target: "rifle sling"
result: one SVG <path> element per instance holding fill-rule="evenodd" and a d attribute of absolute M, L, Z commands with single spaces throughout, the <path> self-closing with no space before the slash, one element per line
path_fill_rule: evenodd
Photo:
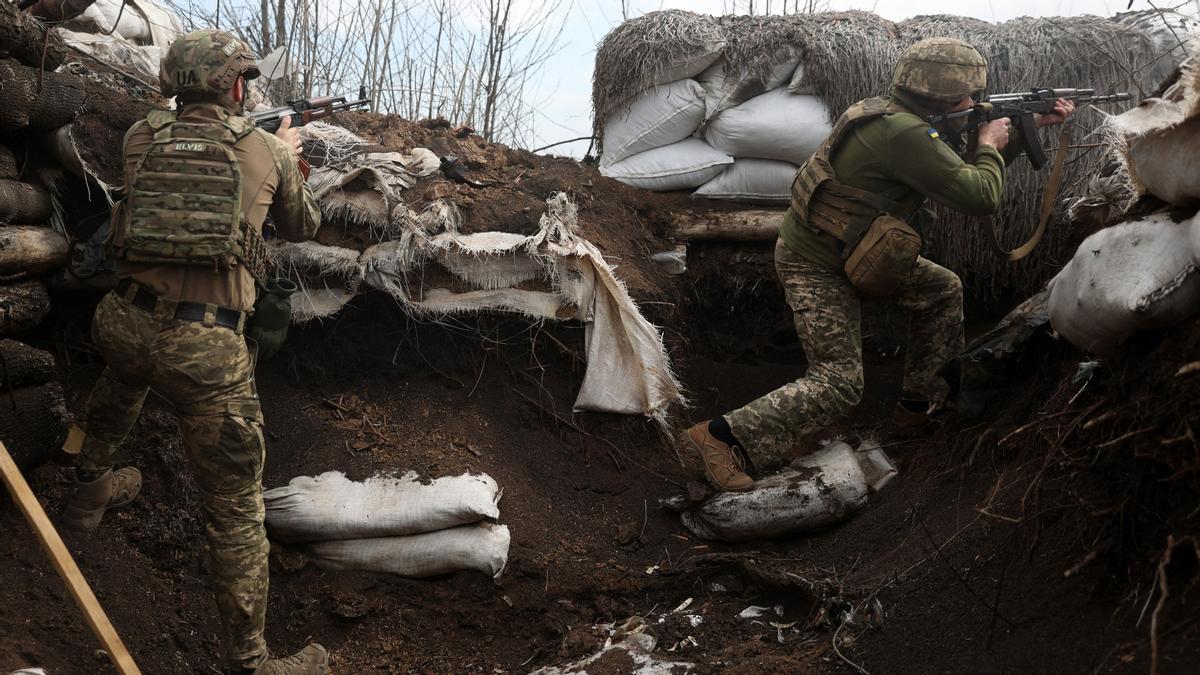
<path fill-rule="evenodd" d="M 1068 127 L 1064 124 L 1064 128 L 1059 136 L 1058 145 L 1051 172 L 1043 194 L 1038 225 L 1032 236 L 1024 243 L 1012 250 L 1006 250 L 1000 242 L 994 223 L 990 229 L 994 243 L 999 251 L 1005 255 L 1010 262 L 1016 262 L 1026 257 L 1037 247 L 1044 235 L 1050 218 L 1053 212 L 1055 202 L 1061 182 L 1066 153 L 1071 141 L 1071 137 Z M 1036 142 L 1036 135 L 1032 142 Z"/>

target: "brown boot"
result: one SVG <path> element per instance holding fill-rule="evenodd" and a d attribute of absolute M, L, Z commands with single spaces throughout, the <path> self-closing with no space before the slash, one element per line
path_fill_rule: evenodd
<path fill-rule="evenodd" d="M 710 484 L 719 491 L 740 492 L 749 490 L 753 485 L 753 481 L 745 472 L 745 462 L 741 455 L 728 445 L 713 436 L 708 430 L 708 422 L 703 422 L 690 427 L 686 433 L 689 443 L 699 454 L 702 460 L 707 478 Z"/>
<path fill-rule="evenodd" d="M 329 671 L 329 658 L 326 649 L 320 645 L 315 643 L 307 646 L 297 653 L 285 658 L 267 660 L 261 664 L 253 671 L 253 675 L 327 675 Z"/>
<path fill-rule="evenodd" d="M 930 403 L 924 411 L 914 412 L 897 402 L 893 415 L 893 424 L 898 435 L 908 438 L 915 438 L 932 434 L 938 427 L 942 420 L 942 416 L 945 411 L 945 406 L 937 403 Z"/>
<path fill-rule="evenodd" d="M 89 531 L 95 530 L 107 510 L 127 505 L 139 494 L 142 483 L 142 476 L 137 468 L 127 467 L 114 471 L 106 471 L 93 481 L 85 482 L 75 479 L 76 490 L 65 508 L 62 519 L 64 524 L 71 528 Z"/>

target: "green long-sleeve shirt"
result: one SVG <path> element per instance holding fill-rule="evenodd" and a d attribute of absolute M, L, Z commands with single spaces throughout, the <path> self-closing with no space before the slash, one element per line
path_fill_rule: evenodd
<path fill-rule="evenodd" d="M 899 200 L 908 192 L 915 191 L 949 208 L 971 215 L 987 215 L 995 212 L 999 206 L 1005 178 L 1005 164 L 1019 154 L 1019 143 L 1010 143 L 1003 155 L 991 146 L 981 146 L 969 162 L 965 162 L 938 135 L 921 115 L 911 112 L 891 113 L 864 123 L 851 130 L 833 151 L 831 162 L 838 180 L 848 185 Z M 790 207 L 786 213 L 780 236 L 788 247 L 809 261 L 834 269 L 842 268 L 842 245 L 833 236 L 800 222 Z M 901 95 L 893 94 L 893 100 L 911 110 L 920 110 Z"/>

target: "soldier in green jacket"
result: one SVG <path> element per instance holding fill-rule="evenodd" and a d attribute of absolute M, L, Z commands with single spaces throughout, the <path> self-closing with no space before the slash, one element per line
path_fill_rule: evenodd
<path fill-rule="evenodd" d="M 849 246 L 833 234 L 859 221 L 864 226 L 884 211 L 903 221 L 912 217 L 926 198 L 969 215 L 988 215 L 999 209 L 1007 164 L 1019 154 L 1019 143 L 1010 143 L 1008 119 L 995 120 L 979 128 L 977 148 L 966 162 L 947 145 L 927 119 L 932 115 L 968 109 L 986 85 L 987 61 L 968 43 L 948 38 L 930 38 L 908 48 L 896 68 L 890 97 L 860 102 L 841 115 L 830 137 L 798 172 L 775 252 L 776 268 L 809 363 L 806 375 L 734 411 L 687 429 L 687 442 L 701 456 L 709 482 L 720 491 L 745 491 L 754 483 L 746 473 L 747 459 L 759 468 L 784 462 L 801 434 L 845 416 L 859 403 L 863 387 L 860 318 L 860 293 L 842 268 Z M 899 282 L 893 298 L 910 316 L 903 386 L 895 417 L 899 426 L 920 427 L 942 406 L 951 387 L 937 371 L 963 350 L 962 286 L 956 274 L 920 256 Z M 1059 100 L 1053 113 L 1039 117 L 1037 126 L 1060 124 L 1075 110 L 1072 102 Z"/>

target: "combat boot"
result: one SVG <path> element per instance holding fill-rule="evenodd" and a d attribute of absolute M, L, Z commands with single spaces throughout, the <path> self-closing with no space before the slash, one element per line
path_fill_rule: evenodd
<path fill-rule="evenodd" d="M 718 491 L 738 492 L 747 491 L 753 486 L 753 481 L 745 472 L 745 461 L 742 455 L 732 447 L 713 436 L 709 431 L 707 422 L 703 422 L 690 427 L 686 433 L 689 443 L 698 453 L 702 461 L 708 481 Z"/>
<path fill-rule="evenodd" d="M 910 401 L 907 405 L 898 402 L 893 412 L 893 424 L 898 435 L 907 438 L 916 438 L 930 435 L 936 431 L 941 422 L 946 409 L 944 405 L 935 403 L 920 402 L 925 406 L 925 410 L 913 411 L 914 407 L 921 407 Z"/>
<path fill-rule="evenodd" d="M 288 657 L 276 659 L 270 659 L 262 663 L 253 671 L 253 675 L 327 675 L 329 671 L 329 658 L 326 649 L 320 645 L 315 643 L 307 646 L 299 652 Z"/>
<path fill-rule="evenodd" d="M 72 479 L 77 488 L 64 510 L 62 521 L 66 525 L 72 528 L 87 531 L 95 530 L 107 510 L 124 506 L 133 501 L 139 493 L 142 485 L 142 476 L 139 470 L 133 467 L 127 467 L 114 471 L 109 469 L 92 481 L 81 481 L 77 478 Z"/>

